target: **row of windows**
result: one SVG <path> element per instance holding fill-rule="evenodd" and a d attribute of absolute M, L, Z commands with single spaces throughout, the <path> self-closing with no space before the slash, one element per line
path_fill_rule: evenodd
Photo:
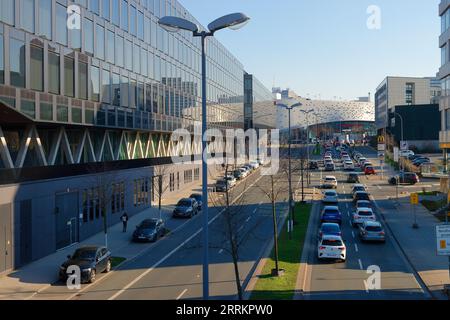
<path fill-rule="evenodd" d="M 441 33 L 443 33 L 449 29 L 450 27 L 450 10 L 446 10 L 444 14 L 441 17 Z"/>
<path fill-rule="evenodd" d="M 135 207 L 144 206 L 148 206 L 150 202 L 150 179 L 148 178 L 143 178 L 135 180 L 134 181 L 134 194 L 133 203 Z"/>

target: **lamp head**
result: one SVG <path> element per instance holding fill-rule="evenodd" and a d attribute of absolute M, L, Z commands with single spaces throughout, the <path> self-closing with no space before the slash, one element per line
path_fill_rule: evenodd
<path fill-rule="evenodd" d="M 225 28 L 229 28 L 235 30 L 242 28 L 250 19 L 249 17 L 242 13 L 231 13 L 233 14 L 226 15 L 219 18 L 215 20 L 208 25 L 208 29 L 209 29 L 211 33 L 215 33 L 217 31 Z"/>
<path fill-rule="evenodd" d="M 160 19 L 159 18 L 158 24 L 164 29 L 169 32 L 177 32 L 180 30 L 184 30 L 194 32 L 198 32 L 199 28 L 196 24 L 188 20 L 182 18 L 171 16 L 166 16 Z"/>

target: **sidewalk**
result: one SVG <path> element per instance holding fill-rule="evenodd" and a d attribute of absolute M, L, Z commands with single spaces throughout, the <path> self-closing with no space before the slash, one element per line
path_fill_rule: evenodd
<path fill-rule="evenodd" d="M 448 258 L 443 256 L 437 256 L 436 249 L 435 226 L 440 223 L 427 209 L 422 206 L 417 206 L 416 211 L 416 217 L 419 228 L 413 229 L 414 216 L 408 197 L 400 199 L 397 209 L 394 206 L 387 208 L 380 207 L 380 212 L 394 237 L 398 242 L 404 254 L 425 285 L 427 286 L 434 298 L 441 299 L 448 299 L 442 292 L 444 284 L 450 283 L 449 276 L 449 265 Z"/>
<path fill-rule="evenodd" d="M 104 245 L 104 233 L 101 232 L 83 241 L 72 246 L 58 251 L 45 257 L 35 261 L 0 278 L 0 300 L 22 300 L 31 298 L 34 294 L 47 288 L 58 280 L 58 269 L 62 262 L 66 260 L 68 255 L 73 253 L 76 248 L 85 245 Z M 112 226 L 108 230 L 108 247 L 111 251 L 114 257 L 121 257 L 129 260 L 148 250 L 149 246 L 144 246 L 130 241 L 131 233 L 142 220 L 149 218 L 155 218 L 159 217 L 159 211 L 157 207 L 151 207 L 129 218 L 127 234 L 122 232 L 122 223 L 120 222 Z M 167 220 L 170 216 L 174 204 L 182 197 L 188 196 L 194 192 L 198 192 L 197 187 L 194 186 L 181 191 L 175 195 L 165 198 L 162 210 L 163 219 Z"/>

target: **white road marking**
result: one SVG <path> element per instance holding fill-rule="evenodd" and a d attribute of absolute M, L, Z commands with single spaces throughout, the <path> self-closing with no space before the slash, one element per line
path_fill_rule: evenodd
<path fill-rule="evenodd" d="M 183 295 L 188 291 L 188 289 L 184 289 L 176 299 L 176 300 L 180 300 Z"/>
<path fill-rule="evenodd" d="M 249 216 L 246 220 L 245 222 L 248 222 L 251 218 L 251 216 Z"/>
<path fill-rule="evenodd" d="M 351 221 L 349 221 L 350 228 L 351 227 L 353 227 Z"/>
<path fill-rule="evenodd" d="M 263 202 L 262 200 L 259 204 L 259 206 L 261 206 Z"/>
<path fill-rule="evenodd" d="M 355 244 L 355 251 L 358 252 L 359 250 L 358 251 L 358 246 L 355 242 L 354 246 Z"/>
<path fill-rule="evenodd" d="M 237 230 L 238 234 L 241 230 L 242 232 L 242 230 L 244 227 L 244 225 L 243 225 Z"/>
<path fill-rule="evenodd" d="M 352 233 L 352 237 L 355 238 L 355 235 L 353 230 Z"/>
<path fill-rule="evenodd" d="M 218 253 L 221 254 L 222 254 L 224 250 L 222 249 L 220 249 Z"/>
<path fill-rule="evenodd" d="M 114 300 L 135 284 L 152 271 L 164 262 L 169 258 L 176 252 L 185 245 L 202 232 L 202 228 L 201 228 L 193 234 L 178 246 L 171 251 L 165 256 L 151 267 L 144 272 L 139 276 L 125 286 L 109 298 L 107 300 Z M 231 204 L 233 204 L 241 198 L 245 192 L 255 185 L 263 176 L 260 176 L 258 179 L 239 195 Z M 208 225 L 212 224 L 226 209 L 223 209 L 212 219 L 208 223 Z M 72 297 L 76 296 L 80 292 L 68 298 L 69 301 Z"/>
<path fill-rule="evenodd" d="M 380 191 L 382 188 L 378 185 L 377 186 L 377 187 Z"/>
<path fill-rule="evenodd" d="M 253 212 L 254 215 L 257 211 L 258 209 L 259 208 L 255 208 Z"/>
<path fill-rule="evenodd" d="M 363 267 L 361 259 L 358 259 L 359 266 L 362 271 L 363 269 Z"/>

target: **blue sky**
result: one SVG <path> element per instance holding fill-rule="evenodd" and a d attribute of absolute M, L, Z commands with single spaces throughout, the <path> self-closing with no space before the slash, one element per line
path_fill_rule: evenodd
<path fill-rule="evenodd" d="M 269 89 L 273 85 L 291 88 L 301 95 L 310 97 L 354 99 L 359 96 L 366 96 L 369 91 L 373 94 L 377 86 L 387 75 L 410 76 L 435 76 L 440 64 L 440 51 L 438 47 L 438 39 L 440 32 L 440 20 L 438 16 L 439 0 L 248 0 L 179 0 L 204 26 L 221 15 L 238 11 L 246 13 L 253 20 L 239 31 L 225 30 L 217 33 L 216 37 L 243 63 L 247 72 L 255 74 Z M 368 30 L 366 23 L 369 16 L 366 11 L 370 5 L 377 5 L 381 10 L 381 30 Z"/>

